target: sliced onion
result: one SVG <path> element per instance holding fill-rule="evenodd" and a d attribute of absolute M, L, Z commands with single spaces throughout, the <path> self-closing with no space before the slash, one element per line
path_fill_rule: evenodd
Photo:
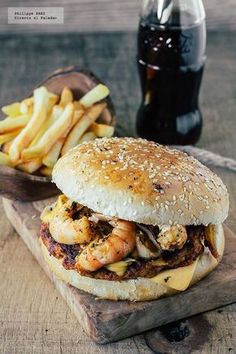
<path fill-rule="evenodd" d="M 138 253 L 141 258 L 150 259 L 158 257 L 160 254 L 160 249 L 156 249 L 158 250 L 154 252 L 152 251 L 143 243 L 141 238 L 140 235 L 137 234 L 136 237 L 136 246 Z"/>
<path fill-rule="evenodd" d="M 94 214 L 92 214 L 89 218 L 88 216 L 88 220 L 93 222 L 97 224 L 99 222 L 99 218 Z"/>
<path fill-rule="evenodd" d="M 140 224 L 138 224 L 138 226 L 141 230 L 145 232 L 153 244 L 159 249 L 160 247 L 160 245 L 159 245 L 151 231 L 147 228 L 149 227 L 146 227 Z"/>
<path fill-rule="evenodd" d="M 91 215 L 101 221 L 107 221 L 109 222 L 112 218 L 108 216 L 106 216 L 100 213 L 94 213 Z"/>

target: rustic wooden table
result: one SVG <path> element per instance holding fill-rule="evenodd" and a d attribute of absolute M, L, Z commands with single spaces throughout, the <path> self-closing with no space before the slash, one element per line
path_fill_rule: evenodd
<path fill-rule="evenodd" d="M 0 238 L 0 323 L 0 352 L 10 354 L 19 353 L 150 353 L 154 350 L 158 352 L 158 345 L 155 339 L 158 332 L 154 331 L 115 343 L 102 346 L 96 345 L 86 336 L 73 315 L 7 220 L 1 205 L 0 222 L 1 231 Z M 118 34 L 77 34 L 38 36 L 24 35 L 0 36 L 0 105 L 22 98 L 46 75 L 59 67 L 74 64 L 91 69 L 105 81 L 111 89 L 113 99 L 117 109 L 118 125 L 118 134 L 134 135 L 135 116 L 140 99 L 140 93 L 135 58 L 136 35 L 132 33 Z M 211 32 L 208 37 L 208 57 L 201 94 L 201 104 L 205 123 L 202 137 L 198 145 L 217 153 L 236 158 L 235 120 L 236 112 L 236 76 L 235 55 L 236 49 L 235 32 Z M 223 308 L 197 316 L 196 320 L 204 327 L 202 341 L 190 348 L 188 352 L 201 353 L 236 353 L 236 303 Z M 236 233 L 236 194 L 235 173 L 219 169 L 215 169 L 227 185 L 231 196 L 231 207 L 227 225 Z M 176 352 L 180 353 L 176 345 Z"/>

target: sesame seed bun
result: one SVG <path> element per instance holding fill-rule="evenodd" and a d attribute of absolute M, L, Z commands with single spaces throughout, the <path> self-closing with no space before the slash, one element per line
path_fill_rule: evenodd
<path fill-rule="evenodd" d="M 60 279 L 70 284 L 79 289 L 90 293 L 100 298 L 114 300 L 123 300 L 138 301 L 153 300 L 165 296 L 169 296 L 178 292 L 177 290 L 170 287 L 166 284 L 157 283 L 150 278 L 138 277 L 140 278 L 118 281 L 96 279 L 80 275 L 76 270 L 68 270 L 63 267 L 62 261 L 49 254 L 49 252 L 43 243 L 41 239 L 40 240 L 42 250 L 45 260 L 52 271 Z M 196 267 L 188 287 L 189 287 L 198 282 L 213 270 L 219 263 L 222 257 L 224 249 L 224 233 L 222 225 L 217 225 L 214 229 L 214 243 L 219 256 L 216 260 L 207 247 L 204 251 L 198 258 Z"/>
<path fill-rule="evenodd" d="M 53 170 L 53 180 L 61 191 L 69 198 L 105 215 L 147 224 L 156 225 L 170 224 L 195 225 L 221 224 L 228 215 L 229 200 L 227 190 L 220 178 L 194 158 L 182 152 L 165 147 L 143 139 L 125 138 L 104 138 L 84 143 L 72 149 L 57 162 Z"/>

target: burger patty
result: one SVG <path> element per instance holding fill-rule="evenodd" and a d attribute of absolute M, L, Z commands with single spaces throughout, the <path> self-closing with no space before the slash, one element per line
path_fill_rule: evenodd
<path fill-rule="evenodd" d="M 120 276 L 104 267 L 94 272 L 80 271 L 81 275 L 97 279 L 112 280 L 132 279 L 139 277 L 144 277 L 148 278 L 153 277 L 158 274 L 161 270 L 168 269 L 172 269 L 189 265 L 193 263 L 204 250 L 205 234 L 205 227 L 201 226 L 187 226 L 188 239 L 182 249 L 171 251 L 162 251 L 162 258 L 166 265 L 155 265 L 155 260 L 145 260 L 140 258 L 129 264 L 124 274 Z M 50 255 L 62 260 L 63 268 L 77 270 L 75 266 L 76 262 L 76 256 L 82 251 L 83 247 L 79 244 L 75 245 L 68 245 L 59 243 L 54 240 L 51 235 L 47 224 L 42 224 L 39 235 L 43 243 L 46 247 Z"/>

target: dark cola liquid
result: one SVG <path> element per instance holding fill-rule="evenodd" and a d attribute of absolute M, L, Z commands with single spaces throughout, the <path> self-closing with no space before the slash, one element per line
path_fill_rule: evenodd
<path fill-rule="evenodd" d="M 139 136 L 165 144 L 195 144 L 200 137 L 202 125 L 202 117 L 198 105 L 198 98 L 204 66 L 206 37 L 204 21 L 194 25 L 178 26 L 178 16 L 175 24 L 163 26 L 153 24 L 152 18 L 141 20 L 139 28 L 138 39 L 138 65 L 142 90 L 142 103 L 139 109 L 137 117 L 137 132 Z M 186 17 L 191 21 L 191 16 Z"/>

